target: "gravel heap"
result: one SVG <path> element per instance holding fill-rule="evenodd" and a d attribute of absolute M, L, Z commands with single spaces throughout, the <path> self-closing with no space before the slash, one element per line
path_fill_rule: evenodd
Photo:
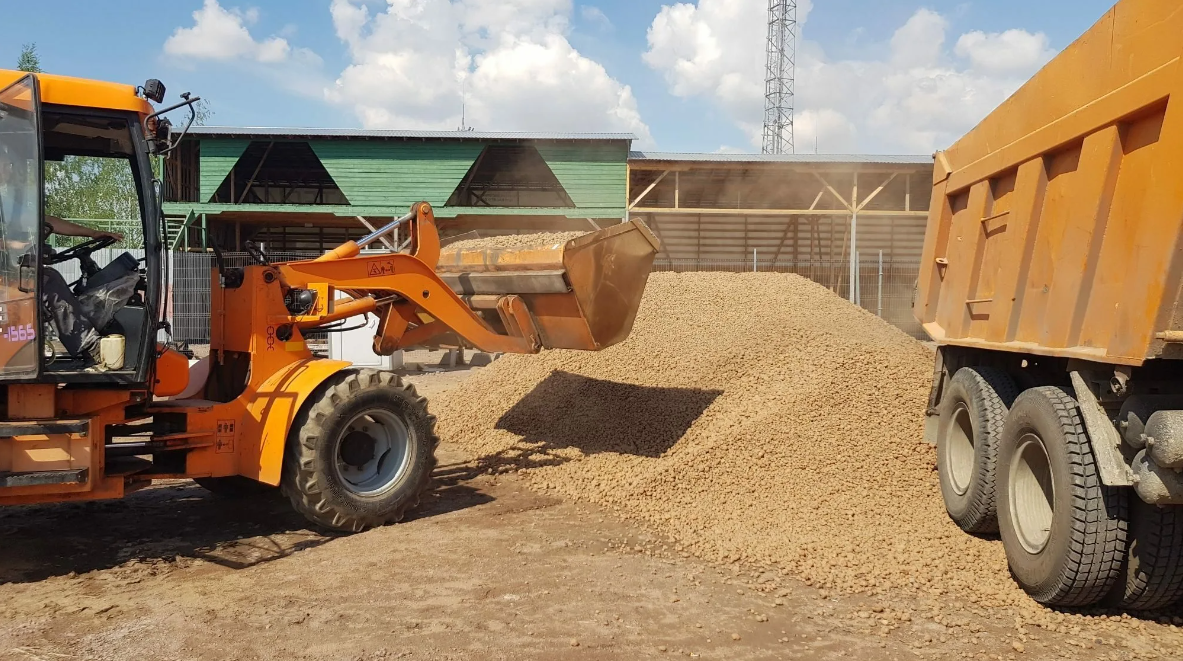
<path fill-rule="evenodd" d="M 538 489 L 606 507 L 627 518 L 637 519 L 678 541 L 677 550 L 712 561 L 776 567 L 819 588 L 870 594 L 900 591 L 931 595 L 951 594 L 985 606 L 1027 602 L 1008 576 L 1002 545 L 964 535 L 944 513 L 934 466 L 936 452 L 922 441 L 922 418 L 932 371 L 932 354 L 914 339 L 813 282 L 797 276 L 765 273 L 654 273 L 629 340 L 601 352 L 548 351 L 536 356 L 506 356 L 433 402 L 441 438 L 476 455 L 491 472 L 518 470 Z"/>
<path fill-rule="evenodd" d="M 586 232 L 552 232 L 548 233 L 510 234 L 478 238 L 462 239 L 446 245 L 443 249 L 480 249 L 513 248 L 540 245 L 551 245 L 564 243 L 572 239 L 586 234 Z"/>

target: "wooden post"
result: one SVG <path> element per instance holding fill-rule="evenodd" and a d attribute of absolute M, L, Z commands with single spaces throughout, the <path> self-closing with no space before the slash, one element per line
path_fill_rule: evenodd
<path fill-rule="evenodd" d="M 260 161 L 253 172 L 244 189 L 241 196 L 236 203 L 241 205 L 254 183 L 256 177 L 274 145 L 274 140 L 268 144 Z M 230 202 L 235 203 L 233 197 L 232 197 Z"/>

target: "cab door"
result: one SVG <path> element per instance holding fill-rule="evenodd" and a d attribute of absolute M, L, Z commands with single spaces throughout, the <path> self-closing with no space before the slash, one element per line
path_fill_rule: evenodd
<path fill-rule="evenodd" d="M 43 223 L 42 147 L 39 122 L 40 110 L 38 81 L 31 73 L 0 91 L 0 381 L 37 378 L 40 365 L 40 318 L 38 265 Z"/>

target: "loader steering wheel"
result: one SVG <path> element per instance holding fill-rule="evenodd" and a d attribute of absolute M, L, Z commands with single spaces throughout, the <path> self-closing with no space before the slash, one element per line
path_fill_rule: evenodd
<path fill-rule="evenodd" d="M 116 238 L 109 236 L 105 236 L 90 239 L 79 244 L 55 253 L 45 256 L 42 261 L 45 265 L 53 265 L 80 258 L 87 256 L 100 249 L 110 246 L 117 242 Z"/>

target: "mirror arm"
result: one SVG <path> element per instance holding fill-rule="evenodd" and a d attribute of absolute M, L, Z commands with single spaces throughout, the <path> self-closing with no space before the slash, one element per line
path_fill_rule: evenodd
<path fill-rule="evenodd" d="M 201 97 L 191 97 L 187 91 L 186 93 L 181 94 L 183 101 L 172 105 L 148 115 L 144 120 L 144 126 L 145 134 L 148 134 L 148 122 L 157 117 L 182 107 L 188 107 L 190 115 L 181 133 L 175 141 L 171 141 L 167 148 L 157 154 L 161 156 L 165 156 L 176 148 L 183 139 L 192 125 L 196 118 L 195 103 L 201 100 Z"/>

